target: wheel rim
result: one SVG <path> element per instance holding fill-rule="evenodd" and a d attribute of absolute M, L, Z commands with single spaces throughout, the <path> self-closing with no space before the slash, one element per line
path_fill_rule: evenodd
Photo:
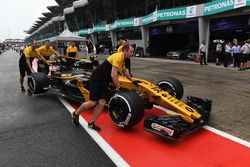
<path fill-rule="evenodd" d="M 128 108 L 125 102 L 119 98 L 117 97 L 113 99 L 112 100 L 110 104 L 112 107 L 110 109 L 110 114 L 112 119 L 115 123 L 120 124 L 122 122 L 124 122 L 127 116 L 128 112 Z"/>
<path fill-rule="evenodd" d="M 161 82 L 157 84 L 158 87 L 165 91 L 166 91 L 171 95 L 175 97 L 176 97 L 176 90 L 173 85 L 167 82 Z"/>

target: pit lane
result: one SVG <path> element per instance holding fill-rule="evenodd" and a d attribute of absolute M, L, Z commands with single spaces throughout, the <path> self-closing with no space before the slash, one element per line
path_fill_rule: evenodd
<path fill-rule="evenodd" d="M 9 56 L 5 55 L 1 65 L 1 82 L 7 81 L 8 78 L 11 81 L 1 85 L 1 90 L 7 90 L 1 95 L 3 100 L 1 107 L 5 105 L 1 110 L 6 112 L 2 112 L 1 118 L 5 118 L 5 120 L 1 121 L 3 130 L 1 130 L 2 138 L 1 142 L 2 148 L 8 152 L 5 157 L 1 154 L 4 164 L 11 164 L 11 160 L 6 157 L 12 154 L 16 157 L 21 153 L 23 160 L 15 160 L 15 164 L 22 162 L 29 162 L 32 150 L 24 151 L 26 147 L 18 147 L 19 145 L 30 146 L 37 148 L 41 150 L 42 146 L 48 145 L 50 146 L 43 150 L 50 155 L 54 156 L 51 152 L 50 145 L 56 145 L 54 149 L 58 154 L 58 149 L 65 153 L 70 148 L 65 146 L 73 143 L 67 140 L 67 136 L 74 140 L 79 137 L 75 136 L 84 133 L 84 139 L 87 138 L 87 141 L 79 140 L 77 145 L 81 147 L 91 141 L 87 134 L 83 131 L 76 131 L 70 124 L 69 115 L 54 96 L 50 95 L 34 96 L 30 102 L 30 98 L 23 95 L 17 96 L 19 92 L 18 81 L 18 72 L 16 64 L 18 56 L 10 52 Z M 185 92 L 184 97 L 187 95 L 194 95 L 199 97 L 212 99 L 214 101 L 210 125 L 224 131 L 249 141 L 249 121 L 246 109 L 250 107 L 247 103 L 248 95 L 245 91 L 249 90 L 249 82 L 246 78 L 250 74 L 248 70 L 244 73 L 231 69 L 218 68 L 211 66 L 200 66 L 191 62 L 187 63 L 155 59 L 132 59 L 132 69 L 134 75 L 143 78 L 156 82 L 161 79 L 170 75 L 176 77 L 182 81 L 184 86 Z M 150 137 L 151 142 L 148 143 L 149 147 L 153 147 L 152 142 L 162 143 L 157 147 L 161 148 L 165 146 L 165 140 L 154 137 Z M 191 135 L 189 140 L 183 140 L 183 145 L 189 148 L 190 138 L 195 144 L 200 135 Z M 101 125 L 106 130 L 113 126 L 107 116 L 102 116 L 100 120 L 104 119 L 105 124 Z M 82 159 L 86 160 L 88 156 L 83 150 L 87 150 L 90 148 L 82 148 L 72 155 L 80 154 Z M 21 135 L 16 132 L 22 127 L 27 127 L 31 127 L 30 131 L 21 133 Z M 184 150 L 176 149 L 174 142 L 167 145 L 175 152 L 180 151 L 180 155 Z M 41 124 L 46 126 L 34 134 L 30 132 L 35 132 L 37 129 L 32 129 L 34 125 L 40 126 Z M 11 104 L 20 101 L 20 103 L 16 103 L 18 107 L 8 109 Z M 34 159 L 41 163 L 41 154 L 35 153 L 38 157 Z M 10 133 L 10 141 L 6 140 L 6 131 Z M 53 122 L 62 120 L 60 125 L 55 126 Z M 52 129 L 50 135 L 46 135 L 46 129 Z M 154 149 L 154 157 L 157 158 L 158 149 Z M 21 108 L 19 112 L 14 112 L 21 106 L 27 106 L 27 108 Z M 192 152 L 195 150 L 199 152 L 199 148 L 195 149 L 188 149 L 188 152 Z M 44 156 L 51 162 L 53 162 L 51 156 Z M 102 160 L 98 159 L 95 164 L 102 164 Z M 166 157 L 169 150 L 163 149 Z M 95 144 L 92 142 L 89 147 L 95 147 Z M 136 166 L 140 164 L 135 158 Z M 241 126 L 237 125 L 238 121 L 241 121 Z M 9 143 L 17 143 L 15 147 Z M 36 119 L 37 114 L 43 115 Z M 205 142 L 199 141 L 198 146 Z M 249 150 L 244 153 L 249 156 Z M 223 165 L 220 162 L 213 165 Z M 148 150 L 145 154 L 153 153 Z M 234 87 L 240 83 L 241 87 Z M 229 158 L 226 154 L 223 159 Z M 141 153 L 139 158 L 144 158 Z M 49 107 L 43 107 L 44 103 Z M 47 140 L 53 144 L 47 144 Z M 46 138 L 38 140 L 43 136 Z M 16 154 L 12 153 L 14 148 Z M 135 133 L 135 140 L 138 133 Z M 8 97 L 8 95 L 13 95 L 13 97 Z M 108 134 L 113 134 L 110 130 Z M 20 140 L 24 136 L 24 141 Z M 128 156 L 127 153 L 121 155 Z M 199 164 L 200 165 L 206 166 L 206 164 Z M 33 135 L 38 137 L 34 139 Z M 54 144 L 55 140 L 59 142 Z M 17 101 L 14 100 L 16 95 Z M 138 142 L 142 141 L 137 138 Z M 5 73 L 9 73 L 8 77 Z M 243 103 L 246 105 L 244 109 Z M 119 140 L 127 140 L 122 138 Z M 63 139 L 61 142 L 57 140 Z M 7 89 L 8 86 L 12 89 Z M 107 120 L 110 123 L 106 124 Z M 72 157 L 67 160 L 72 160 Z M 128 138 L 131 137 L 129 133 Z M 31 164 L 35 163 L 33 160 Z M 100 155 L 102 158 L 104 155 Z M 61 130 L 57 129 L 64 128 Z M 72 132 L 73 134 L 67 132 Z M 25 142 L 27 140 L 30 142 Z"/>

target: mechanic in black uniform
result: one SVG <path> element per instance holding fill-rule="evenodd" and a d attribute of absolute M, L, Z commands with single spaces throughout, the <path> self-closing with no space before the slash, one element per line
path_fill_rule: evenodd
<path fill-rule="evenodd" d="M 34 58 L 38 56 L 37 49 L 37 43 L 34 39 L 29 47 L 26 47 L 21 54 L 19 61 L 19 65 L 20 79 L 21 91 L 24 92 L 25 92 L 25 89 L 23 85 L 25 76 L 26 74 L 29 75 L 33 72 L 35 72 L 32 68 L 32 62 Z"/>
<path fill-rule="evenodd" d="M 25 55 L 22 51 L 20 54 L 21 55 L 19 59 L 19 67 L 20 79 L 21 91 L 24 92 L 25 92 L 24 84 L 23 86 L 25 76 L 28 68 L 27 65 Z"/>
<path fill-rule="evenodd" d="M 102 130 L 101 129 L 101 128 L 94 124 L 104 108 L 106 101 L 108 90 L 108 86 L 110 82 L 113 82 L 116 87 L 116 91 L 119 91 L 120 87 L 120 84 L 118 80 L 118 72 L 125 75 L 132 83 L 133 81 L 131 77 L 127 68 L 125 68 L 125 59 L 129 59 L 133 54 L 134 50 L 132 46 L 128 45 L 125 46 L 123 46 L 122 51 L 111 55 L 99 66 L 97 68 L 92 74 L 90 78 L 90 89 L 89 87 L 90 95 L 90 100 L 83 103 L 82 104 L 77 110 L 72 113 L 72 121 L 75 126 L 79 126 L 79 117 L 80 113 L 84 111 L 89 109 L 94 108 L 94 110 L 91 121 L 88 123 L 88 127 L 98 131 Z"/>

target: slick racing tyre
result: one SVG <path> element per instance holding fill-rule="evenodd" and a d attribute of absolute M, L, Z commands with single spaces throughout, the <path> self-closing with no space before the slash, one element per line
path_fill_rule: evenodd
<path fill-rule="evenodd" d="M 175 78 L 167 78 L 167 79 L 159 81 L 156 85 L 163 90 L 168 92 L 171 95 L 180 100 L 183 96 L 184 91 L 182 83 L 177 79 Z"/>
<path fill-rule="evenodd" d="M 143 117 L 144 113 L 144 104 L 137 93 L 133 91 L 121 91 L 112 96 L 109 102 L 109 109 L 108 107 L 109 114 L 112 120 L 117 126 L 125 128 L 131 127 L 134 125 L 135 125 L 141 121 Z"/>
<path fill-rule="evenodd" d="M 29 86 L 31 90 L 31 93 L 34 94 L 39 94 L 43 93 L 47 91 L 48 90 L 44 88 L 48 88 L 49 85 L 48 82 L 47 74 L 46 74 L 42 72 L 37 72 L 39 73 L 33 73 L 31 74 L 31 78 L 29 80 Z"/>

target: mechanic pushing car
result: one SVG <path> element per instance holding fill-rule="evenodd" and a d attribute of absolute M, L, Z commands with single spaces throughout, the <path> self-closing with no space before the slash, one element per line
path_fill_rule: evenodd
<path fill-rule="evenodd" d="M 25 91 L 23 84 L 25 75 L 26 72 L 27 74 L 28 86 L 29 88 L 30 73 L 35 73 L 34 69 L 32 67 L 32 61 L 33 61 L 35 57 L 39 57 L 39 54 L 37 48 L 37 41 L 34 40 L 29 47 L 25 48 L 19 60 L 19 64 L 20 78 L 21 89 L 24 93 Z M 30 89 L 28 88 L 27 92 L 29 96 L 30 95 L 31 95 Z"/>
<path fill-rule="evenodd" d="M 92 74 L 90 78 L 90 100 L 83 103 L 81 105 L 77 110 L 72 113 L 72 121 L 75 126 L 79 126 L 79 117 L 80 113 L 84 111 L 89 109 L 94 108 L 94 113 L 93 113 L 91 121 L 88 123 L 88 127 L 98 131 L 102 129 L 96 125 L 95 126 L 95 122 L 101 113 L 102 109 L 103 110 L 106 103 L 106 99 L 108 94 L 108 86 L 110 82 L 113 82 L 116 88 L 115 90 L 118 92 L 121 86 L 118 80 L 118 73 L 124 74 L 131 82 L 135 82 L 137 81 L 133 81 L 130 75 L 128 70 L 125 66 L 125 59 L 129 59 L 133 54 L 134 50 L 132 46 L 128 45 L 126 45 L 122 47 L 122 52 L 115 53 L 110 56 L 99 66 L 97 68 Z"/>
<path fill-rule="evenodd" d="M 50 41 L 46 41 L 44 45 L 39 47 L 38 50 L 39 53 L 41 58 L 38 62 L 38 71 L 40 71 L 40 69 L 44 69 L 47 71 L 44 73 L 48 73 L 49 71 L 49 66 L 46 66 L 47 64 L 46 59 L 47 61 L 50 57 L 50 56 L 55 54 L 56 56 L 61 57 L 62 57 L 59 53 L 55 51 L 51 45 Z M 46 67 L 44 67 L 45 64 Z"/>

